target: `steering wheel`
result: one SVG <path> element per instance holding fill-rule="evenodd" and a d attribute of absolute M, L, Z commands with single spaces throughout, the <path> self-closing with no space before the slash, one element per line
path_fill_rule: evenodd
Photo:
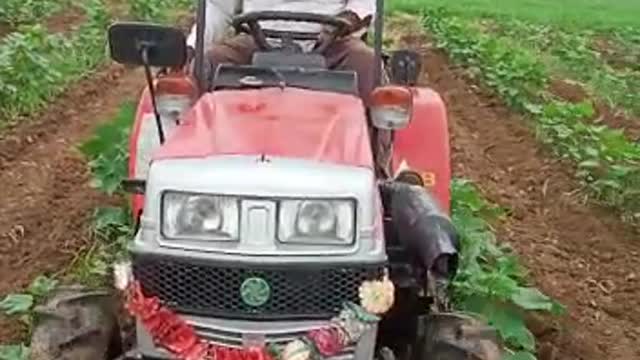
<path fill-rule="evenodd" d="M 313 53 L 321 53 L 335 40 L 340 36 L 345 35 L 351 25 L 347 20 L 338 17 L 311 13 L 278 11 L 262 11 L 258 12 L 251 12 L 237 16 L 232 20 L 232 25 L 237 33 L 246 33 L 252 35 L 259 49 L 265 51 L 271 51 L 275 48 L 267 42 L 266 38 L 279 38 L 285 43 L 290 40 L 316 41 L 314 48 Z M 261 29 L 260 21 L 284 21 L 314 23 L 316 24 L 327 25 L 332 28 L 327 37 L 321 39 L 318 33 Z"/>

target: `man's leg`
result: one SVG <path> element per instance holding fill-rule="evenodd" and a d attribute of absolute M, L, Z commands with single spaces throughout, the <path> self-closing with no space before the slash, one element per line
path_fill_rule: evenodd
<path fill-rule="evenodd" d="M 245 65 L 250 63 L 254 52 L 257 48 L 252 37 L 246 34 L 241 34 L 223 41 L 212 46 L 205 56 L 205 73 L 210 84 L 212 80 L 218 65 L 223 64 Z"/>
<path fill-rule="evenodd" d="M 358 77 L 358 88 L 360 96 L 367 105 L 369 96 L 375 87 L 373 70 L 375 66 L 375 55 L 373 49 L 367 46 L 365 42 L 358 38 L 348 37 L 337 41 L 326 49 L 324 54 L 327 59 L 329 68 L 340 70 L 352 70 L 356 72 Z"/>

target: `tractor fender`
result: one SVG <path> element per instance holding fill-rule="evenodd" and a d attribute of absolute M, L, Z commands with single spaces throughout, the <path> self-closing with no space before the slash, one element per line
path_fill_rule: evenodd
<path fill-rule="evenodd" d="M 450 210 L 450 186 L 451 174 L 449 134 L 446 110 L 444 102 L 438 93 L 429 88 L 411 88 L 414 95 L 414 101 L 411 121 L 406 128 L 396 131 L 394 142 L 393 170 L 396 174 L 403 170 L 412 170 L 420 175 L 426 188 L 433 194 L 442 210 L 448 214 Z"/>
<path fill-rule="evenodd" d="M 117 317 L 118 311 L 117 300 L 111 293 L 105 290 L 92 290 L 76 285 L 58 288 L 45 303 L 34 308 L 35 319 L 31 336 L 31 360 L 66 360 L 81 359 L 102 360 L 113 359 L 122 352 L 122 341 Z"/>
<path fill-rule="evenodd" d="M 140 153 L 139 148 L 141 131 L 143 122 L 150 116 L 153 115 L 153 110 L 149 90 L 146 86 L 141 95 L 137 108 L 133 124 L 131 130 L 129 142 L 128 177 L 131 179 L 138 179 L 138 168 L 140 161 L 138 157 Z M 140 194 L 133 194 L 131 201 L 131 207 L 134 220 L 137 220 L 141 213 L 144 205 L 144 195 Z"/>
<path fill-rule="evenodd" d="M 151 100 L 149 88 L 145 86 L 139 101 L 130 137 L 129 148 L 129 158 L 128 171 L 130 179 L 146 180 L 153 153 L 160 145 L 157 123 Z M 164 75 L 155 80 L 154 84 L 158 109 L 162 112 L 162 103 L 168 106 L 168 110 L 177 110 L 183 112 L 188 109 L 187 103 L 192 105 L 194 100 L 195 86 L 191 79 L 182 72 L 177 72 Z M 160 120 L 165 138 L 169 136 L 179 124 L 170 117 L 161 116 Z M 144 196 L 136 193 L 132 199 L 132 213 L 136 220 L 141 214 L 144 203 Z"/>

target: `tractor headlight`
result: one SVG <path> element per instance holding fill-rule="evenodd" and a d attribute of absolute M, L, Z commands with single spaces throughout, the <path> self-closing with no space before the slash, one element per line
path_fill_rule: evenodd
<path fill-rule="evenodd" d="M 355 235 L 355 202 L 350 200 L 284 200 L 280 204 L 278 231 L 278 237 L 281 242 L 288 243 L 300 243 L 330 245 L 347 245 L 353 243 Z"/>
<path fill-rule="evenodd" d="M 177 192 L 168 192 L 163 195 L 162 204 L 162 232 L 165 237 L 171 239 L 181 239 L 213 241 L 239 241 L 239 221 L 240 217 L 238 199 L 233 197 L 183 193 Z"/>

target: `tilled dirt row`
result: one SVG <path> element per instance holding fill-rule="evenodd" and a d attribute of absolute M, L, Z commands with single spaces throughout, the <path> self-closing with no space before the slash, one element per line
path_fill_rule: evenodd
<path fill-rule="evenodd" d="M 102 69 L 93 76 L 80 82 L 71 88 L 58 100 L 37 116 L 24 120 L 16 128 L 0 133 L 0 277 L 0 297 L 25 287 L 39 274 L 56 273 L 68 266 L 81 250 L 90 245 L 90 219 L 95 208 L 106 203 L 107 199 L 89 186 L 90 174 L 86 161 L 76 147 L 90 137 L 97 125 L 115 116 L 122 101 L 135 99 L 145 82 L 139 73 L 114 65 Z M 20 339 L 20 331 L 16 324 L 0 317 L 0 344 Z"/>
<path fill-rule="evenodd" d="M 455 175 L 473 180 L 488 199 L 510 210 L 508 220 L 498 226 L 498 238 L 511 244 L 518 253 L 536 285 L 568 307 L 568 315 L 558 320 L 538 319 L 532 322 L 532 329 L 540 341 L 539 355 L 542 360 L 556 359 L 571 360 L 640 360 L 640 237 L 633 229 L 622 224 L 616 216 L 602 209 L 582 203 L 577 191 L 578 187 L 570 174 L 570 167 L 557 161 L 536 142 L 534 135 L 523 119 L 511 113 L 496 100 L 465 80 L 462 72 L 449 64 L 445 54 L 432 48 L 427 40 L 411 35 L 402 40 L 424 53 L 425 83 L 441 93 L 447 105 L 452 139 L 453 164 Z"/>

